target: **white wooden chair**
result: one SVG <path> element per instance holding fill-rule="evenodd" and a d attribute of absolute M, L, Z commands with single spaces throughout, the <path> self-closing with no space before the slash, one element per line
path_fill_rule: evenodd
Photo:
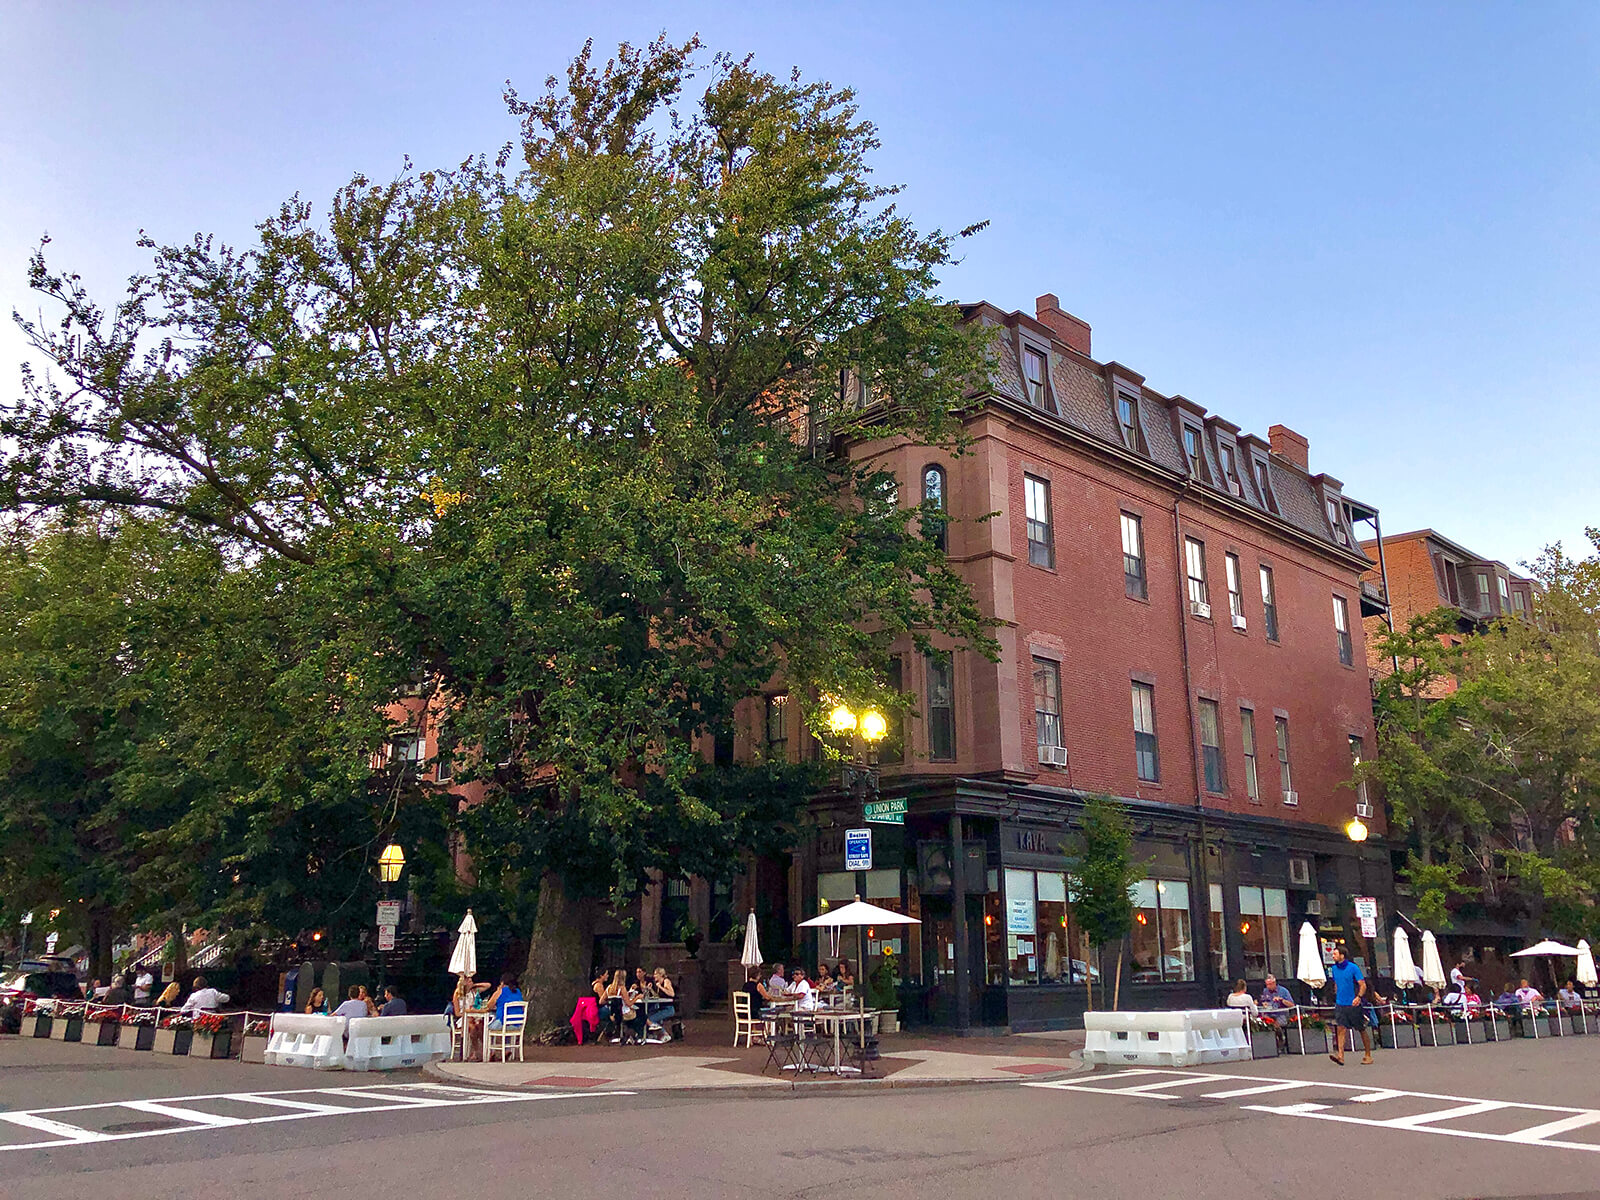
<path fill-rule="evenodd" d="M 763 1034 L 764 1026 L 752 1012 L 751 997 L 748 992 L 741 990 L 732 993 L 732 1003 L 735 1022 L 735 1030 L 732 1044 L 737 1047 L 742 1036 L 745 1040 L 746 1047 L 752 1046 L 756 1040 L 765 1040 Z"/>
<path fill-rule="evenodd" d="M 493 1061 L 495 1053 L 499 1051 L 502 1062 L 509 1061 L 509 1055 L 514 1049 L 518 1062 L 523 1061 L 523 1038 L 527 1006 L 525 1001 L 505 1003 L 502 1027 L 497 1029 L 490 1025 L 485 1032 L 488 1060 Z"/>

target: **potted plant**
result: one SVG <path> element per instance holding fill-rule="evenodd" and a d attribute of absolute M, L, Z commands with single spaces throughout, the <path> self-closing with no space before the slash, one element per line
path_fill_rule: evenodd
<path fill-rule="evenodd" d="M 241 1053 L 241 1061 L 255 1063 L 264 1063 L 267 1049 L 270 1042 L 270 1019 L 247 1016 L 242 1030 Z"/>
<path fill-rule="evenodd" d="M 879 1011 L 878 1026 L 879 1033 L 897 1033 L 899 1027 L 898 966 L 893 954 L 885 953 L 869 975 L 867 981 L 867 1003 Z"/>
<path fill-rule="evenodd" d="M 118 1044 L 121 1048 L 131 1051 L 150 1051 L 153 1047 L 156 1030 L 157 1012 L 152 1009 L 129 1008 L 124 1010 L 121 1019 L 123 1030 Z"/>
<path fill-rule="evenodd" d="M 1326 1020 L 1314 1012 L 1297 1012 L 1290 1019 L 1287 1043 L 1288 1052 L 1304 1055 L 1324 1054 L 1329 1051 Z"/>
<path fill-rule="evenodd" d="M 81 1042 L 85 1005 L 58 1002 L 52 1018 L 49 1036 L 51 1040 L 74 1042 Z"/>
<path fill-rule="evenodd" d="M 152 1049 L 157 1053 L 179 1055 L 187 1055 L 190 1050 L 193 1034 L 193 1023 L 190 1018 L 181 1014 L 175 1013 L 162 1019 L 156 1031 Z"/>
<path fill-rule="evenodd" d="M 1379 1030 L 1379 1043 L 1381 1047 L 1390 1049 L 1405 1048 L 1414 1048 L 1417 1044 L 1416 1028 L 1410 1010 L 1396 1006 L 1390 1008 L 1386 1019 L 1380 1021 Z"/>
<path fill-rule="evenodd" d="M 232 1018 L 228 1015 L 215 1012 L 204 1012 L 196 1015 L 193 1021 L 193 1030 L 189 1055 L 195 1058 L 228 1059 L 232 1045 Z"/>
<path fill-rule="evenodd" d="M 1247 1018 L 1247 1030 L 1250 1042 L 1252 1059 L 1261 1059 L 1277 1057 L 1279 1053 L 1277 1028 L 1271 1021 L 1259 1016 L 1252 1015 Z"/>
<path fill-rule="evenodd" d="M 679 921 L 675 930 L 675 935 L 682 943 L 690 958 L 695 958 L 702 943 L 702 935 L 698 926 L 691 918 L 686 916 Z"/>
<path fill-rule="evenodd" d="M 121 1026 L 120 1011 L 117 1007 L 96 1006 L 90 1008 L 86 1014 L 86 1024 L 89 1030 L 89 1037 L 85 1039 L 99 1046 L 117 1046 Z"/>

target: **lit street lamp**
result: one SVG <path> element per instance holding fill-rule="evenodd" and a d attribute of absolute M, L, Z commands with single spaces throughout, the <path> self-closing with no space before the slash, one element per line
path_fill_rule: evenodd
<path fill-rule="evenodd" d="M 1354 817 L 1344 826 L 1347 836 L 1352 842 L 1359 843 L 1364 842 L 1368 836 L 1368 828 L 1359 817 Z"/>
<path fill-rule="evenodd" d="M 828 726 L 833 735 L 843 738 L 858 732 L 867 749 L 863 756 L 856 756 L 852 743 L 851 751 L 842 768 L 842 788 L 864 802 L 877 794 L 879 782 L 877 747 L 888 732 L 887 721 L 883 714 L 872 708 L 858 714 L 842 703 L 832 709 L 828 717 Z"/>
<path fill-rule="evenodd" d="M 405 864 L 405 857 L 399 844 L 390 843 L 382 852 L 378 861 L 380 879 L 383 885 L 383 898 L 385 902 L 390 901 L 390 887 L 399 879 Z M 386 982 L 386 951 L 380 948 L 378 952 L 379 964 L 376 999 L 381 1003 L 383 998 L 383 989 Z M 382 936 L 380 926 L 380 941 Z"/>

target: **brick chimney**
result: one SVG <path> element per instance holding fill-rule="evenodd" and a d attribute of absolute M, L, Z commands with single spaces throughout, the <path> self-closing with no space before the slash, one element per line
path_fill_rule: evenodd
<path fill-rule="evenodd" d="M 1273 454 L 1293 464 L 1304 471 L 1309 471 L 1309 442 L 1304 436 L 1281 424 L 1275 424 L 1269 428 L 1270 447 Z"/>
<path fill-rule="evenodd" d="M 1036 318 L 1047 326 L 1069 347 L 1087 357 L 1091 355 L 1091 328 L 1089 324 L 1061 309 L 1058 297 L 1048 293 L 1038 297 L 1036 303 Z"/>

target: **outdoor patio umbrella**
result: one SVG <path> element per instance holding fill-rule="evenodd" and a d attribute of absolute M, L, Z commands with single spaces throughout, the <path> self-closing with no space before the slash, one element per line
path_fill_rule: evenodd
<path fill-rule="evenodd" d="M 752 911 L 748 914 L 741 963 L 745 967 L 760 967 L 763 962 L 758 939 L 756 914 Z"/>
<path fill-rule="evenodd" d="M 1297 962 L 1297 978 L 1309 988 L 1321 988 L 1326 982 L 1327 977 L 1323 966 L 1316 931 L 1307 920 L 1302 925 L 1299 935 Z"/>
<path fill-rule="evenodd" d="M 1540 957 L 1552 960 L 1557 957 L 1577 957 L 1580 953 L 1579 948 L 1569 946 L 1550 939 L 1545 939 L 1534 945 L 1513 953 L 1510 957 Z M 1550 965 L 1552 978 L 1559 984 L 1558 974 L 1552 961 Z"/>
<path fill-rule="evenodd" d="M 1422 935 L 1422 959 L 1421 970 L 1422 982 L 1429 987 L 1442 989 L 1449 983 L 1440 957 L 1435 936 L 1431 931 L 1424 931 Z"/>
<path fill-rule="evenodd" d="M 799 924 L 803 928 L 825 928 L 831 930 L 836 940 L 838 929 L 856 927 L 858 943 L 857 966 L 860 973 L 857 989 L 859 1011 L 864 1013 L 864 986 L 867 976 L 863 947 L 862 932 L 867 927 L 882 925 L 921 925 L 918 919 L 861 901 L 858 896 L 852 903 L 825 912 Z M 835 1052 L 837 1061 L 838 1037 L 836 1024 L 835 1029 Z M 860 1035 L 864 1044 L 864 1021 L 860 1029 Z"/>
<path fill-rule="evenodd" d="M 448 966 L 449 973 L 453 975 L 474 975 L 477 969 L 476 948 L 475 940 L 477 928 L 472 912 L 469 908 L 458 930 L 459 935 Z"/>
<path fill-rule="evenodd" d="M 1596 966 L 1590 946 L 1586 940 L 1580 940 L 1578 944 L 1578 954 L 1576 968 L 1576 979 L 1583 987 L 1593 987 L 1600 986 L 1600 979 L 1597 975 Z"/>
<path fill-rule="evenodd" d="M 1413 959 L 1408 935 L 1404 928 L 1397 926 L 1394 935 L 1393 962 L 1393 977 L 1397 986 L 1406 989 L 1420 982 L 1420 975 Z"/>

